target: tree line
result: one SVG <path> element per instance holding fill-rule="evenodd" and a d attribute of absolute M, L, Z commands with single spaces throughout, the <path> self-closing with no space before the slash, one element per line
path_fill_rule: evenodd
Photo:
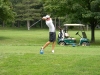
<path fill-rule="evenodd" d="M 3 11 L 1 12 L 0 13 L 0 22 L 3 22 L 3 24 L 7 22 L 13 23 L 12 24 L 12 26 L 19 26 L 17 27 L 23 26 L 21 27 L 27 26 L 28 30 L 30 29 L 28 27 L 32 24 L 37 21 L 43 16 L 47 14 L 50 14 L 53 18 L 54 20 L 55 18 L 55 22 L 59 23 L 58 25 L 60 25 L 60 19 L 61 21 L 62 19 L 64 23 L 81 23 L 86 25 L 90 25 L 91 29 L 91 41 L 94 42 L 95 42 L 95 29 L 96 25 L 100 24 L 100 0 L 0 0 L 0 11 Z M 42 23 L 44 22 L 40 21 L 42 22 L 38 25 L 36 26 L 41 27 L 42 27 Z"/>

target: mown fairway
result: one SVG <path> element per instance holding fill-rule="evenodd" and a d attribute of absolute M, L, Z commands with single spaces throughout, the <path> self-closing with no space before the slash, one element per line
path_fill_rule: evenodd
<path fill-rule="evenodd" d="M 100 66 L 100 41 L 99 30 L 96 30 L 95 34 L 96 36 L 96 40 L 97 40 L 95 44 L 91 44 L 91 46 L 86 47 L 80 46 L 72 47 L 71 45 L 69 46 L 60 46 L 57 44 L 55 48 L 55 52 L 53 55 L 51 52 L 51 45 L 48 46 L 45 50 L 44 54 L 42 56 L 39 52 L 41 47 L 48 39 L 48 30 L 42 29 L 33 29 L 29 31 L 28 31 L 24 29 L 2 29 L 1 27 L 0 32 L 0 75 L 100 75 L 100 70 L 99 72 Z M 78 31 L 71 31 L 70 34 L 71 35 L 77 39 L 77 44 L 78 42 L 80 37 L 74 34 Z M 88 38 L 90 39 L 90 31 L 87 31 Z M 58 30 L 57 33 L 58 35 Z"/>

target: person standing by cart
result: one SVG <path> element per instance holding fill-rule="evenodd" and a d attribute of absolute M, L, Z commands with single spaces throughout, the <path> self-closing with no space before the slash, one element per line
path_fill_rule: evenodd
<path fill-rule="evenodd" d="M 55 43 L 56 39 L 56 34 L 54 25 L 52 20 L 49 15 L 44 16 L 42 19 L 45 20 L 47 27 L 48 25 L 49 31 L 49 38 L 48 42 L 46 42 L 43 46 L 40 51 L 42 50 L 43 51 L 51 42 L 52 44 L 52 53 L 54 53 L 54 50 L 56 42 Z"/>

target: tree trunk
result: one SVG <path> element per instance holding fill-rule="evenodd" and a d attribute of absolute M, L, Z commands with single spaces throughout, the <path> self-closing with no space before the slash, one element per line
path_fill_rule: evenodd
<path fill-rule="evenodd" d="M 95 42 L 95 28 L 97 24 L 97 20 L 93 18 L 90 23 L 91 25 L 91 41 L 92 43 Z"/>
<path fill-rule="evenodd" d="M 3 20 L 3 24 L 2 27 L 6 26 L 5 25 L 5 22 Z"/>
<path fill-rule="evenodd" d="M 42 23 L 42 19 L 41 22 L 41 28 L 43 28 Z"/>
<path fill-rule="evenodd" d="M 17 21 L 17 26 L 15 27 L 20 27 L 20 21 Z"/>
<path fill-rule="evenodd" d="M 18 28 L 20 28 L 20 21 L 18 21 Z"/>
<path fill-rule="evenodd" d="M 60 26 L 60 17 L 59 19 L 59 28 Z"/>
<path fill-rule="evenodd" d="M 91 42 L 95 42 L 95 25 L 93 23 L 91 26 Z"/>
<path fill-rule="evenodd" d="M 31 21 L 27 20 L 27 27 L 29 31 L 30 29 L 30 22 Z"/>
<path fill-rule="evenodd" d="M 12 22 L 12 27 L 14 27 L 14 22 Z"/>

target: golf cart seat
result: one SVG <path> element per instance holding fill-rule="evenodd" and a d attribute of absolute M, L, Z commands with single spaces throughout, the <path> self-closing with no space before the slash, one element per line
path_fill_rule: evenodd
<path fill-rule="evenodd" d="M 65 33 L 65 37 L 67 38 L 71 36 L 67 33 Z"/>
<path fill-rule="evenodd" d="M 85 32 L 82 32 L 83 38 L 87 38 L 87 36 Z"/>
<path fill-rule="evenodd" d="M 70 37 L 71 36 L 67 33 L 65 33 L 65 38 L 69 39 L 76 40 L 76 38 Z"/>

